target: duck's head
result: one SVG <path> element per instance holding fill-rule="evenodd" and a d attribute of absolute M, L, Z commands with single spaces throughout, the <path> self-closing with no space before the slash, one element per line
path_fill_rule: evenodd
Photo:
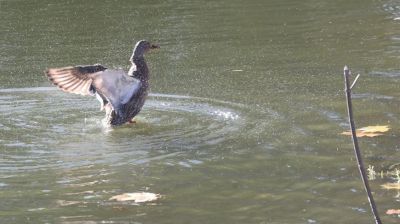
<path fill-rule="evenodd" d="M 155 44 L 151 44 L 149 41 L 143 40 L 141 40 L 137 42 L 133 50 L 133 53 L 131 57 L 131 62 L 133 59 L 134 58 L 139 58 L 143 57 L 144 54 L 150 50 L 153 49 L 159 48 L 159 46 Z"/>

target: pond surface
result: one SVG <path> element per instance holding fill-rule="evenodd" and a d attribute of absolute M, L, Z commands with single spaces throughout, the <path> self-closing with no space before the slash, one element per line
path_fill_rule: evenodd
<path fill-rule="evenodd" d="M 398 163 L 400 156 L 400 0 L 323 1 L 319 0 L 221 1 L 100 1 L 0 0 L 0 11 L 0 212 L 0 223 L 274 223 L 373 223 L 355 161 L 350 138 L 339 134 L 348 128 L 342 71 L 346 63 L 361 76 L 354 90 L 354 108 L 358 127 L 373 125 L 389 125 L 392 129 L 382 137 L 360 139 L 366 165 L 372 165 L 378 173 Z M 95 98 L 67 94 L 50 85 L 42 71 L 49 67 L 100 63 L 110 68 L 128 68 L 128 59 L 135 42 L 145 38 L 159 44 L 161 49 L 146 56 L 151 72 L 151 93 L 135 124 L 112 128 L 105 128 L 101 122 L 104 116 Z M 384 223 L 398 223 L 399 217 L 384 214 L 387 210 L 400 208 L 399 192 L 382 189 L 381 184 L 395 181 L 387 176 L 370 181 Z M 162 199 L 149 203 L 116 202 L 108 199 L 122 193 L 142 191 L 162 194 Z"/>

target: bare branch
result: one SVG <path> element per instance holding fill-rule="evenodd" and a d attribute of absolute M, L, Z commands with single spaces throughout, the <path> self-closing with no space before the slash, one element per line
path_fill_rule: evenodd
<path fill-rule="evenodd" d="M 359 78 L 359 74 L 351 86 L 350 85 L 350 71 L 347 65 L 346 67 L 345 65 L 344 70 L 345 88 L 347 104 L 349 122 L 351 131 L 355 155 L 358 163 L 358 166 L 362 181 L 363 181 L 364 187 L 367 194 L 371 209 L 375 219 L 375 224 L 381 224 L 381 222 L 376 206 L 375 202 L 373 198 L 369 184 L 367 175 L 362 158 L 360 148 L 359 150 L 358 140 L 356 134 L 356 129 L 353 117 L 352 103 L 351 96 L 351 89 Z"/>

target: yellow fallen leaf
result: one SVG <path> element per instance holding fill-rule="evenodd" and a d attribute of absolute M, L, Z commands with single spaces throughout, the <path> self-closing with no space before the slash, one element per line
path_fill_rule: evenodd
<path fill-rule="evenodd" d="M 356 136 L 359 137 L 374 137 L 383 135 L 383 133 L 391 129 L 387 126 L 368 126 L 366 127 L 360 128 L 356 130 Z M 341 133 L 342 135 L 346 135 L 351 136 L 351 131 L 346 131 Z"/>
<path fill-rule="evenodd" d="M 400 183 L 387 183 L 380 186 L 384 189 L 390 190 L 393 189 L 400 190 Z"/>
<path fill-rule="evenodd" d="M 370 133 L 375 132 L 373 133 L 378 132 L 387 132 L 390 128 L 387 126 L 366 126 L 368 127 L 364 127 L 357 130 L 359 130 L 363 132 L 366 132 Z"/>
<path fill-rule="evenodd" d="M 364 132 L 356 130 L 356 136 L 359 137 L 374 137 L 384 135 L 381 133 L 374 133 Z M 351 136 L 352 135 L 350 131 L 346 131 L 341 133 L 343 135 Z"/>
<path fill-rule="evenodd" d="M 137 203 L 147 202 L 154 201 L 160 198 L 161 196 L 162 195 L 146 192 L 137 192 L 135 193 L 126 193 L 119 195 L 114 196 L 109 199 L 109 200 L 124 201 L 133 201 Z"/>
<path fill-rule="evenodd" d="M 391 215 L 397 214 L 398 216 L 400 213 L 400 209 L 390 209 L 386 211 L 386 214 Z"/>

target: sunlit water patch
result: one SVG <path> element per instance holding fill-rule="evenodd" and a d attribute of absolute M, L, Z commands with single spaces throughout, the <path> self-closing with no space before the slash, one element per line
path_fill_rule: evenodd
<path fill-rule="evenodd" d="M 383 3 L 383 8 L 386 12 L 390 13 L 393 19 L 397 21 L 400 21 L 400 1 L 398 0 L 387 0 L 389 1 L 385 1 L 384 5 Z"/>

